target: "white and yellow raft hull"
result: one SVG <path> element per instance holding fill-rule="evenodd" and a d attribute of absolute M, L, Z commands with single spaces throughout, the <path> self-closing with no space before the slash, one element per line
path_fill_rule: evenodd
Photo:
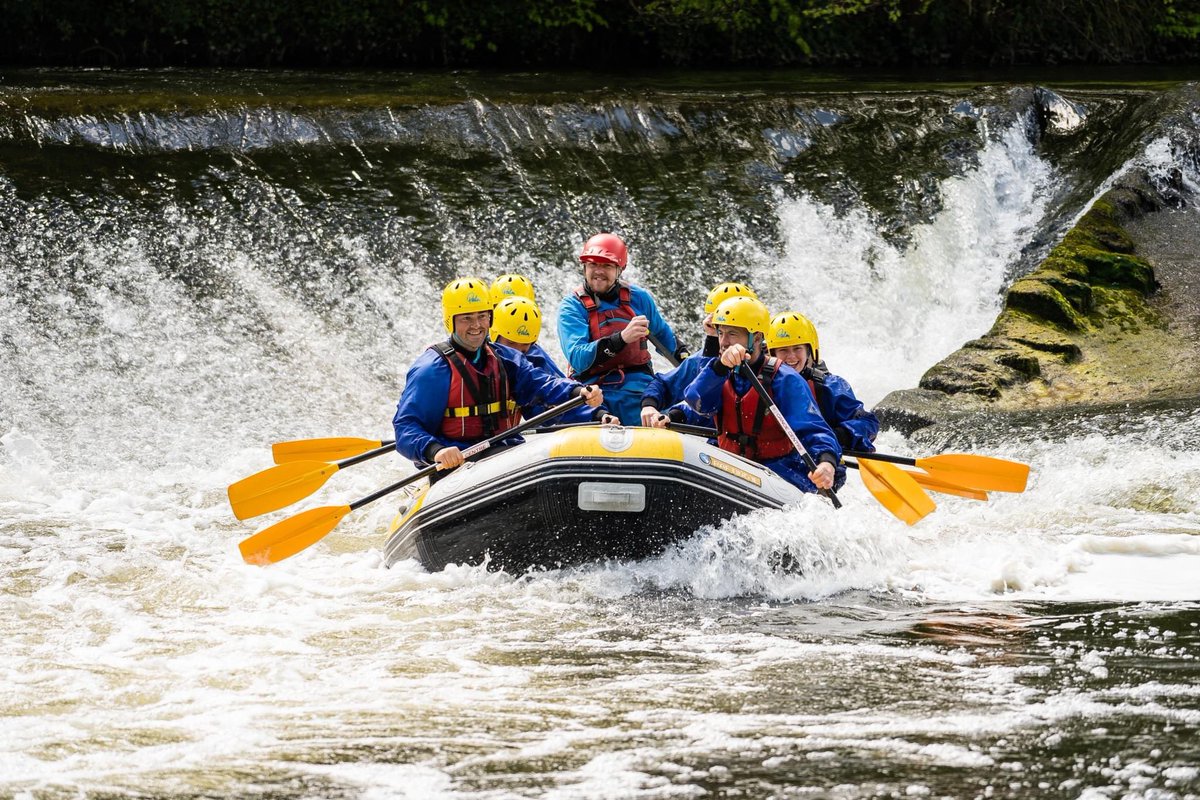
<path fill-rule="evenodd" d="M 428 570 L 440 570 L 450 563 L 479 564 L 512 572 L 561 567 L 611 559 L 632 560 L 653 556 L 705 526 L 751 510 L 782 507 L 801 498 L 802 492 L 763 466 L 712 446 L 702 438 L 663 429 L 585 426 L 532 436 L 525 444 L 463 466 L 412 496 L 392 524 L 384 553 L 387 565 L 416 556 Z"/>

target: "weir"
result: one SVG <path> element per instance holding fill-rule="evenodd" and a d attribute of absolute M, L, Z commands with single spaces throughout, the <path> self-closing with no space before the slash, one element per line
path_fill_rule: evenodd
<path fill-rule="evenodd" d="M 884 430 L 880 451 L 921 456 L 943 447 L 1030 463 L 1029 490 L 980 500 L 938 494 L 936 510 L 909 529 L 882 509 L 855 475 L 839 493 L 841 511 L 816 495 L 701 527 L 654 557 L 516 574 L 453 564 L 436 573 L 383 548 L 401 493 L 363 508 L 295 557 L 263 568 L 244 564 L 237 542 L 301 509 L 369 497 L 414 472 L 389 453 L 338 473 L 303 502 L 243 524 L 231 515 L 225 486 L 269 466 L 273 441 L 336 436 L 384 440 L 407 367 L 444 330 L 436 297 L 452 276 L 520 272 L 535 282 L 551 354 L 557 301 L 578 279 L 577 248 L 596 229 L 616 228 L 631 245 L 631 277 L 652 289 L 677 331 L 699 342 L 700 303 L 717 281 L 750 282 L 773 310 L 802 310 L 818 324 L 824 357 L 870 404 L 917 383 L 929 368 L 993 326 L 1008 289 L 1035 269 L 1088 209 L 1134 166 L 1165 186 L 1196 181 L 1195 87 L 1174 82 L 913 83 L 813 75 L 592 76 L 335 74 L 241 73 L 7 72 L 0 88 L 0 641 L 1 796 L 309 797 L 758 796 L 1189 796 L 1197 793 L 1200 526 L 1200 416 L 1193 401 L 1018 415 L 925 438 Z M 1182 274 L 1198 238 L 1185 213 L 1182 229 L 1148 219 L 1136 233 Z"/>

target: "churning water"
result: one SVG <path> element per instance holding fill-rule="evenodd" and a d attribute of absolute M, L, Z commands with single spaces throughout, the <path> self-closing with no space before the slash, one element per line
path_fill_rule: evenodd
<path fill-rule="evenodd" d="M 615 227 L 631 242 L 634 278 L 653 289 L 676 328 L 698 341 L 699 306 L 708 287 L 725 278 L 750 281 L 774 310 L 797 308 L 818 322 L 825 358 L 872 404 L 992 324 L 1004 285 L 1035 261 L 1114 174 L 1134 162 L 1196 182 L 1197 97 L 1193 86 L 852 85 L 714 76 L 609 89 L 587 78 L 261 74 L 252 93 L 226 73 L 6 74 L 0 92 L 0 797 L 546 798 L 973 797 L 1198 798 L 1200 790 L 1200 411 L 1193 405 L 1035 418 L 998 431 L 957 430 L 944 445 L 1030 462 L 1030 490 L 981 502 L 938 495 L 939 509 L 911 529 L 893 520 L 852 475 L 837 513 L 821 498 L 704 530 L 655 559 L 525 575 L 381 565 L 382 533 L 395 508 L 386 499 L 360 510 L 314 548 L 268 569 L 243 565 L 235 543 L 257 528 L 231 518 L 224 486 L 269 464 L 270 442 L 325 434 L 385 437 L 408 363 L 442 331 L 436 296 L 451 276 L 519 271 L 534 279 L 547 317 L 578 276 L 573 256 L 586 234 Z M 412 468 L 380 458 L 337 475 L 318 497 L 286 511 L 364 496 Z M 880 450 L 927 455 L 932 444 L 884 433 Z"/>

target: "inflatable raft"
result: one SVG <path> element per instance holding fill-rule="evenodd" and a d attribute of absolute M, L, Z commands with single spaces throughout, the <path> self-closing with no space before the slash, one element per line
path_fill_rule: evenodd
<path fill-rule="evenodd" d="M 442 570 L 447 564 L 479 564 L 518 573 L 540 568 L 558 568 L 607 559 L 634 560 L 660 554 L 667 546 L 738 513 L 767 508 L 777 509 L 800 499 L 801 491 L 763 466 L 720 449 L 700 437 L 669 430 L 637 427 L 585 426 L 533 436 L 524 444 L 461 466 L 437 482 L 415 491 L 392 523 L 384 553 L 387 566 L 415 556 L 430 571 Z"/>

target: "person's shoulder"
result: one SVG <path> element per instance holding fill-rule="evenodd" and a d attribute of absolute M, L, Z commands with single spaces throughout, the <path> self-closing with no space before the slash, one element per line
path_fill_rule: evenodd
<path fill-rule="evenodd" d="M 841 376 L 831 373 L 825 372 L 823 376 L 823 382 L 825 386 L 831 389 L 835 389 L 849 391 L 851 388 L 849 382 Z"/>
<path fill-rule="evenodd" d="M 788 381 L 795 380 L 802 380 L 802 376 L 793 368 L 781 360 L 776 359 L 776 366 L 775 379 Z"/>
<path fill-rule="evenodd" d="M 526 353 L 526 357 L 531 359 L 538 358 L 546 360 L 550 360 L 550 355 L 538 342 L 533 342 Z"/>
<path fill-rule="evenodd" d="M 413 361 L 411 369 L 423 368 L 440 363 L 444 363 L 444 359 L 438 349 L 442 342 L 437 342 L 427 346 L 421 352 Z"/>
<path fill-rule="evenodd" d="M 637 284 L 629 282 L 624 282 L 630 293 L 630 299 L 639 298 L 654 304 L 654 299 L 649 290 Z"/>
<path fill-rule="evenodd" d="M 422 351 L 409 367 L 403 392 L 407 394 L 417 392 L 420 384 L 426 383 L 432 379 L 436 380 L 439 376 L 448 377 L 450 368 L 443 357 L 431 345 Z"/>
<path fill-rule="evenodd" d="M 578 290 L 582 287 L 572 287 L 562 298 L 559 304 L 560 314 L 564 311 L 569 311 L 575 309 L 583 310 L 584 306 L 583 302 L 578 295 Z"/>
<path fill-rule="evenodd" d="M 499 357 L 506 360 L 513 361 L 524 359 L 525 355 L 514 348 L 495 342 L 488 342 L 486 346 L 490 347 L 493 352 Z"/>

